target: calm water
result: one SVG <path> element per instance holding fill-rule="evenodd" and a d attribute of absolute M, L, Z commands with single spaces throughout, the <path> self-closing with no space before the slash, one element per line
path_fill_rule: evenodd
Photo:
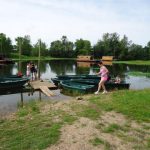
<path fill-rule="evenodd" d="M 40 70 L 41 78 L 50 80 L 57 75 L 74 74 L 74 75 L 79 74 L 93 74 L 98 71 L 99 71 L 99 69 L 97 65 L 91 65 L 87 63 L 78 63 L 78 65 L 76 61 L 65 61 L 59 60 L 61 61 L 52 60 L 54 61 L 44 61 L 40 62 Z M 143 72 L 150 72 L 150 66 L 131 65 L 119 64 L 115 64 L 106 67 L 109 69 L 111 75 L 114 76 L 119 75 L 127 81 L 125 82 L 131 83 L 130 89 L 139 89 L 150 88 L 150 78 L 144 77 L 137 77 L 129 75 L 127 74 L 130 72 L 134 72 L 138 71 Z M 16 111 L 18 103 L 20 103 L 21 98 L 21 94 L 19 92 L 18 94 L 4 95 L 0 94 L 0 115 L 4 115 L 8 113 Z M 21 63 L 16 62 L 15 64 L 9 65 L 0 65 L 0 76 L 13 74 L 17 74 L 19 67 L 20 69 L 23 74 L 26 74 L 26 66 L 27 62 L 19 62 Z M 46 96 L 42 94 L 42 99 L 51 100 L 56 100 L 54 99 L 60 100 L 69 99 L 70 97 L 60 94 L 59 90 L 55 90 L 57 91 L 54 91 L 55 95 L 54 97 L 46 97 Z M 32 99 L 33 100 L 37 100 L 39 97 L 39 92 L 36 92 L 29 96 L 28 93 L 23 93 L 23 97 L 25 103 L 26 102 Z M 37 60 L 33 63 L 38 64 Z"/>

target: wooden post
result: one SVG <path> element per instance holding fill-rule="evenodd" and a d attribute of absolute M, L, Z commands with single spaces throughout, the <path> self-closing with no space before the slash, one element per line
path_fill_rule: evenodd
<path fill-rule="evenodd" d="M 23 107 L 23 93 L 21 91 L 21 107 Z"/>
<path fill-rule="evenodd" d="M 19 49 L 19 69 L 17 70 L 21 71 L 21 60 L 22 48 L 22 39 L 19 39 L 18 43 Z"/>
<path fill-rule="evenodd" d="M 41 51 L 41 39 L 39 39 L 39 50 L 38 63 L 38 79 L 40 79 L 40 63 Z"/>
<path fill-rule="evenodd" d="M 39 91 L 39 101 L 41 101 L 41 91 Z"/>
<path fill-rule="evenodd" d="M 0 38 L 1 40 L 1 55 L 2 53 L 2 37 Z"/>

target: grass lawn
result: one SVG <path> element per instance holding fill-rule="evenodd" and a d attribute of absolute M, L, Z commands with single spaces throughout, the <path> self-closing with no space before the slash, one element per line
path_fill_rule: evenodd
<path fill-rule="evenodd" d="M 143 76 L 150 77 L 150 73 L 148 72 L 141 72 L 135 71 L 137 72 L 128 72 L 128 75 L 137 76 Z"/>
<path fill-rule="evenodd" d="M 133 60 L 129 61 L 113 61 L 114 65 L 116 63 L 128 64 L 133 65 L 150 65 L 150 60 L 144 61 L 146 60 Z"/>
<path fill-rule="evenodd" d="M 112 149 L 116 148 L 122 144 L 113 143 L 107 137 L 111 136 L 122 141 L 125 147 L 128 145 L 133 149 L 150 149 L 150 138 L 149 134 L 150 126 L 150 89 L 146 89 L 144 90 L 124 90 L 111 92 L 105 95 L 87 95 L 83 96 L 83 100 L 72 100 L 68 102 L 60 102 L 32 101 L 26 104 L 23 108 L 19 108 L 18 112 L 10 118 L 0 120 L 0 149 L 11 149 L 15 150 L 22 149 L 20 150 L 33 149 L 44 149 L 53 145 L 60 146 L 58 145 L 64 141 L 60 140 L 61 136 L 66 131 L 68 135 L 73 134 L 74 141 L 72 145 L 77 143 L 81 144 L 86 140 L 80 137 L 78 141 L 78 136 L 82 136 L 84 131 L 87 138 L 87 145 L 91 143 L 94 147 L 96 146 L 103 147 L 106 149 Z M 110 122 L 111 119 L 117 117 L 117 113 L 122 114 L 126 119 L 121 122 Z M 84 130 L 87 126 L 89 130 L 90 122 L 93 123 L 91 132 L 95 130 L 97 134 L 92 133 L 93 137 L 87 134 L 88 130 Z M 109 111 L 110 115 L 112 111 L 116 113 L 113 117 L 113 114 L 110 120 L 106 117 Z M 82 123 L 79 127 L 80 122 L 84 117 L 90 120 L 86 123 Z M 69 127 L 73 127 L 74 130 L 60 130 L 66 126 Z M 135 122 L 137 127 L 132 127 L 133 122 Z M 127 122 L 123 124 L 122 122 Z"/>

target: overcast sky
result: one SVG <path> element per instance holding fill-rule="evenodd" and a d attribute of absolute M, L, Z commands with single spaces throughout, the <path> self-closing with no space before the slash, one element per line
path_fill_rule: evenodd
<path fill-rule="evenodd" d="M 61 39 L 62 35 L 66 35 L 69 40 L 74 42 L 77 39 L 81 38 L 86 40 L 90 40 L 94 44 L 100 39 L 104 33 L 112 33 L 117 32 L 121 39 L 125 35 L 134 43 L 146 46 L 148 41 L 150 41 L 150 0 L 0 0 L 0 33 L 4 33 L 14 41 L 17 36 L 21 36 L 30 35 L 32 43 L 33 44 L 40 38 L 49 45 L 52 41 Z"/>

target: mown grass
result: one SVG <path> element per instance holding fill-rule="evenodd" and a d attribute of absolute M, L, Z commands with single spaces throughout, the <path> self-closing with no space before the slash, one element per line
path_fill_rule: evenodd
<path fill-rule="evenodd" d="M 104 146 L 105 150 L 110 150 L 111 149 L 111 145 L 109 143 L 98 137 L 94 137 L 96 138 L 92 139 L 89 141 L 93 146 L 97 146 L 102 145 Z"/>
<path fill-rule="evenodd" d="M 111 133 L 121 129 L 121 127 L 117 124 L 110 124 L 109 126 L 104 128 L 103 131 L 107 133 Z"/>
<path fill-rule="evenodd" d="M 66 111 L 61 108 L 52 109 L 51 103 L 39 101 L 32 101 L 27 104 L 22 108 L 16 113 L 15 118 L 3 120 L 0 120 L 0 149 L 11 149 L 15 150 L 22 149 L 22 150 L 27 149 L 44 149 L 48 147 L 53 144 L 56 144 L 60 138 L 61 132 L 61 128 L 66 124 L 72 124 L 81 117 L 86 117 L 94 121 L 98 121 L 101 117 L 101 115 L 108 111 L 113 111 L 121 113 L 125 115 L 131 120 L 135 120 L 141 122 L 150 122 L 150 89 L 146 89 L 144 90 L 138 90 L 140 91 L 132 90 L 126 90 L 111 92 L 105 95 L 100 94 L 98 95 L 90 95 L 86 98 L 84 97 L 82 101 L 77 101 L 79 102 L 74 101 L 68 105 L 70 111 L 66 110 Z M 128 135 L 127 136 L 123 133 L 129 130 L 130 131 L 131 126 L 125 127 L 118 124 L 112 123 L 107 126 L 104 124 L 99 124 L 96 128 L 107 134 L 114 134 L 116 135 L 120 133 L 120 137 L 124 140 L 124 138 L 129 140 L 129 142 L 135 142 L 134 137 L 130 139 Z M 91 143 L 96 146 L 102 144 L 106 149 L 110 147 L 108 141 L 104 141 L 99 137 L 97 137 L 93 139 L 92 138 Z M 150 147 L 150 139 L 148 138 L 147 142 L 147 147 L 143 144 L 145 149 Z M 42 113 L 42 108 L 48 106 L 46 105 L 50 105 L 46 111 Z M 148 130 L 149 126 L 148 125 L 144 127 Z M 85 101 L 87 104 L 81 103 Z M 141 133 L 141 135 L 145 135 L 145 133 Z"/>
<path fill-rule="evenodd" d="M 150 61 L 148 59 L 147 61 L 143 60 L 131 60 L 129 61 L 113 61 L 113 63 L 119 63 L 120 64 L 121 63 L 126 64 L 141 65 L 150 65 Z M 49 57 L 43 56 L 42 55 L 40 59 L 43 60 L 62 60 L 60 59 L 65 60 L 76 60 L 76 58 L 55 58 L 48 56 Z M 23 61 L 23 60 L 27 61 L 25 60 L 38 60 L 39 59 L 37 55 L 36 57 L 34 56 L 29 56 L 21 55 L 20 59 Z M 11 53 L 11 56 L 10 57 L 14 60 L 19 60 L 19 53 Z"/>
<path fill-rule="evenodd" d="M 150 61 L 149 60 L 145 61 L 147 60 L 131 60 L 129 61 L 113 61 L 113 63 L 117 63 L 121 64 L 119 63 L 125 64 L 138 65 L 150 65 Z"/>
<path fill-rule="evenodd" d="M 128 75 L 137 76 L 143 76 L 150 77 L 150 73 L 146 72 L 129 72 Z"/>
<path fill-rule="evenodd" d="M 11 59 L 15 61 L 21 60 L 22 61 L 33 60 L 37 60 L 40 58 L 37 56 L 31 56 L 21 55 L 19 59 L 19 54 L 17 53 L 11 53 Z M 42 56 L 41 55 L 40 60 L 75 60 L 75 58 L 56 58 L 48 56 L 46 57 L 47 56 Z"/>
<path fill-rule="evenodd" d="M 44 103 L 40 102 L 31 101 L 22 108 L 18 109 L 20 110 L 16 113 L 16 118 L 14 119 L 1 120 L 0 123 L 0 149 L 11 149 L 15 150 L 22 149 L 20 150 L 33 149 L 44 149 L 49 146 L 56 143 L 59 140 L 61 132 L 60 131 L 61 127 L 66 123 L 70 124 L 77 119 L 73 116 L 68 114 L 67 113 L 60 110 L 56 111 L 49 111 L 45 114 L 40 112 L 40 108 L 43 104 Z M 59 120 L 55 121 L 54 122 L 54 117 L 55 117 L 58 116 Z"/>
<path fill-rule="evenodd" d="M 147 89 L 143 90 L 138 90 L 140 91 L 132 90 L 126 90 L 114 92 L 106 95 L 101 95 L 90 98 L 90 102 L 93 104 L 95 104 L 100 108 L 103 110 L 108 111 L 109 111 L 113 110 L 124 114 L 130 118 L 139 121 L 145 121 L 149 122 L 150 120 L 150 89 Z"/>

